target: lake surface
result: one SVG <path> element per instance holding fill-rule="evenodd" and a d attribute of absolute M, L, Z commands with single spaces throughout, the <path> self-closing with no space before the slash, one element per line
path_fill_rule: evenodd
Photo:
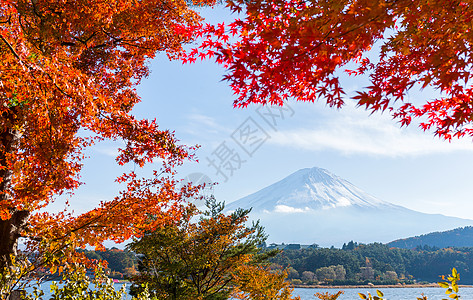
<path fill-rule="evenodd" d="M 445 289 L 439 288 L 383 288 L 379 289 L 384 293 L 384 298 L 388 300 L 415 300 L 423 294 L 428 297 L 429 300 L 440 300 L 448 297 L 445 293 Z M 326 289 L 304 288 L 295 288 L 293 294 L 301 297 L 301 300 L 316 300 L 314 294 L 318 292 L 323 293 L 328 292 L 332 294 L 337 292 L 339 289 Z M 345 293 L 340 296 L 337 300 L 353 300 L 360 299 L 357 293 L 362 293 L 367 294 L 369 291 L 372 295 L 376 295 L 376 288 L 353 288 L 349 289 L 342 289 Z M 473 299 L 473 288 L 464 288 L 460 288 L 461 298 L 466 300 Z M 50 282 L 46 282 L 42 284 L 42 288 L 45 293 L 44 300 L 47 300 L 51 294 L 49 288 Z M 120 289 L 124 285 L 119 283 L 115 285 L 116 289 Z M 128 295 L 127 300 L 132 298 Z M 131 284 L 127 284 L 128 287 Z"/>
<path fill-rule="evenodd" d="M 384 298 L 390 300 L 415 300 L 423 294 L 428 297 L 429 300 L 440 300 L 448 297 L 445 293 L 445 289 L 439 288 L 380 288 L 384 295 Z M 376 288 L 371 289 L 357 288 L 355 289 L 342 289 L 345 293 L 340 296 L 337 300 L 353 300 L 360 299 L 357 293 L 364 293 L 366 296 L 369 291 L 372 295 L 376 295 Z M 312 289 L 296 288 L 294 291 L 294 295 L 299 295 L 302 300 L 316 299 L 313 295 L 317 292 L 323 293 L 327 292 L 332 293 L 336 293 L 339 289 Z M 473 299 L 473 288 L 460 288 L 459 296 L 460 294 L 462 299 Z"/>

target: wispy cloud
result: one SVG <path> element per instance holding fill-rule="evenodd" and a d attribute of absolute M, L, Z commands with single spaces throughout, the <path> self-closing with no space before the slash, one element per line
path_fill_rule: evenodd
<path fill-rule="evenodd" d="M 191 114 L 187 117 L 191 122 L 198 123 L 198 124 L 210 127 L 219 127 L 218 123 L 216 122 L 214 118 L 201 114 L 193 113 L 195 114 Z"/>
<path fill-rule="evenodd" d="M 187 121 L 186 128 L 186 132 L 193 135 L 200 136 L 204 133 L 207 135 L 211 134 L 216 135 L 230 132 L 230 129 L 226 127 L 220 122 L 218 122 L 215 118 L 199 113 L 193 113 L 186 116 Z"/>
<path fill-rule="evenodd" d="M 114 147 L 102 147 L 94 149 L 97 152 L 104 155 L 112 157 L 117 157 L 119 153 L 118 150 L 118 148 Z"/>
<path fill-rule="evenodd" d="M 370 116 L 367 112 L 359 108 L 355 108 L 353 104 L 349 104 L 339 112 L 330 112 L 330 117 L 313 122 L 310 130 L 306 127 L 282 131 L 273 134 L 270 142 L 279 145 L 314 151 L 332 150 L 347 154 L 365 154 L 394 157 L 422 155 L 436 153 L 443 153 L 461 150 L 466 151 L 473 151 L 473 144 L 471 139 L 454 140 L 450 142 L 442 140 L 428 132 L 424 132 L 414 125 L 407 128 L 400 128 L 399 124 L 388 115 L 374 114 Z"/>

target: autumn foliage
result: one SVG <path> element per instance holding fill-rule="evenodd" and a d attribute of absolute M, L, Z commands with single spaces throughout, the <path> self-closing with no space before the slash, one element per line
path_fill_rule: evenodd
<path fill-rule="evenodd" d="M 256 300 L 261 299 L 288 300 L 300 298 L 291 296 L 292 289 L 286 280 L 286 272 L 273 272 L 268 266 L 267 258 L 277 255 L 277 251 L 266 251 L 259 247 L 266 239 L 263 229 L 258 223 L 253 223 L 251 227 L 246 225 L 250 209 L 240 209 L 228 214 L 224 213 L 224 203 L 218 203 L 214 197 L 206 198 L 207 209 L 201 212 L 191 205 L 186 207 L 183 218 L 175 221 L 162 228 L 148 232 L 140 239 L 129 244 L 128 248 L 139 256 L 139 275 L 130 278 L 133 283 L 131 290 L 133 295 L 138 295 L 147 288 L 152 295 L 159 299 L 250 299 Z"/>
<path fill-rule="evenodd" d="M 266 299 L 283 300 L 300 300 L 299 296 L 292 297 L 292 294 L 294 289 L 286 279 L 288 273 L 281 271 L 270 270 L 269 267 L 250 265 L 240 265 L 234 273 L 235 288 L 233 292 L 232 298 L 246 300 L 262 300 Z"/>
<path fill-rule="evenodd" d="M 156 120 L 137 120 L 131 113 L 132 107 L 141 100 L 133 88 L 149 73 L 147 62 L 160 50 L 174 56 L 182 51 L 182 45 L 192 40 L 194 36 L 181 34 L 177 28 L 198 25 L 201 19 L 189 5 L 213 5 L 213 0 L 177 1 L 147 0 L 143 1 L 127 0 L 114 1 L 88 0 L 68 1 L 32 0 L 1 0 L 0 11 L 0 258 L 0 270 L 13 264 L 18 238 L 24 237 L 29 250 L 43 253 L 38 266 L 26 267 L 50 266 L 53 273 L 58 262 L 52 257 L 72 255 L 73 249 L 87 244 L 99 247 L 105 239 L 121 242 L 159 224 L 169 218 L 179 217 L 176 201 L 184 193 L 193 192 L 186 189 L 176 191 L 173 167 L 190 157 L 189 148 L 179 145 L 172 132 L 158 128 Z M 51 213 L 44 209 L 60 195 L 70 194 L 82 183 L 79 176 L 86 147 L 106 139 L 124 141 L 116 160 L 119 165 L 133 164 L 138 167 L 153 161 L 162 161 L 162 167 L 149 178 L 140 178 L 132 171 L 116 178 L 125 188 L 117 197 L 101 203 L 96 209 L 80 215 L 73 215 L 69 212 Z M 147 222 L 149 213 L 162 216 L 151 223 Z"/>
<path fill-rule="evenodd" d="M 187 62 L 212 57 L 229 70 L 225 77 L 236 94 L 235 106 L 244 107 L 251 103 L 282 105 L 284 100 L 313 101 L 322 98 L 332 107 L 343 106 L 345 92 L 337 73 L 343 70 L 354 76 L 367 75 L 372 83 L 351 96 L 359 105 L 373 111 L 388 111 L 405 126 L 418 118 L 423 128 L 447 139 L 467 135 L 472 136 L 473 90 L 470 85 L 473 9 L 468 1 L 358 0 L 354 1 L 226 0 L 227 6 L 244 17 L 228 24 L 204 25 L 192 6 L 213 5 L 215 0 L 172 1 L 154 0 L 62 0 L 0 0 L 0 269 L 14 265 L 18 239 L 24 237 L 29 250 L 42 253 L 38 265 L 24 267 L 26 271 L 46 265 L 54 272 L 60 264 L 56 257 L 73 257 L 75 247 L 89 245 L 100 247 L 106 238 L 120 242 L 182 216 L 177 201 L 183 194 L 192 194 L 192 189 L 175 190 L 174 167 L 191 157 L 189 148 L 179 145 L 172 132 L 158 128 L 157 120 L 139 120 L 130 111 L 140 100 L 134 88 L 149 71 L 147 63 L 159 50 Z M 149 178 L 140 178 L 133 172 L 123 174 L 116 179 L 126 187 L 120 194 L 87 213 L 75 216 L 66 211 L 58 213 L 46 212 L 47 206 L 59 196 L 70 195 L 81 183 L 79 176 L 86 148 L 103 140 L 120 140 L 125 142 L 116 159 L 119 165 L 131 164 L 141 167 L 150 162 L 161 161 L 163 166 Z M 435 88 L 439 93 L 438 98 L 413 101 L 407 96 L 412 89 Z M 197 38 L 202 38 L 197 47 L 185 52 L 181 46 Z M 149 214 L 161 216 L 149 223 Z"/>
<path fill-rule="evenodd" d="M 236 95 L 235 106 L 244 107 L 251 103 L 272 104 L 282 104 L 285 99 L 312 102 L 322 98 L 331 107 L 341 107 L 344 102 L 345 91 L 339 78 L 340 70 L 354 76 L 361 75 L 369 76 L 371 84 L 350 96 L 361 106 L 372 111 L 388 111 L 404 125 L 410 124 L 417 117 L 425 131 L 431 129 L 439 136 L 450 140 L 453 136 L 473 135 L 471 124 L 473 112 L 473 90 L 469 83 L 472 61 L 471 46 L 473 42 L 472 28 L 473 8 L 469 1 L 454 0 L 442 1 L 385 0 L 327 1 L 323 0 L 305 1 L 275 0 L 266 1 L 246 0 L 228 0 L 227 5 L 233 11 L 245 16 L 228 24 L 190 26 L 188 32 L 199 31 L 204 38 L 202 44 L 180 57 L 185 62 L 191 62 L 198 58 L 216 57 L 216 61 L 229 69 L 226 78 Z M 415 101 L 409 97 L 410 91 L 428 88 L 436 89 L 439 93 L 437 99 L 421 99 Z"/>

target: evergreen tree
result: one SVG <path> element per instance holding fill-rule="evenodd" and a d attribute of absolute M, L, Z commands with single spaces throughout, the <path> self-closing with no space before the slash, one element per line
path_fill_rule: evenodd
<path fill-rule="evenodd" d="M 223 214 L 224 204 L 216 202 L 215 198 L 211 197 L 206 202 L 208 209 L 202 213 L 193 206 L 189 206 L 182 218 L 154 231 L 131 243 L 128 248 L 140 256 L 139 270 L 140 274 L 132 278 L 132 293 L 139 292 L 142 288 L 142 284 L 147 284 L 150 292 L 160 299 L 227 299 L 238 282 L 234 282 L 234 275 L 243 265 L 256 266 L 263 264 L 266 258 L 276 252 L 267 252 L 259 253 L 260 247 L 266 238 L 260 225 L 256 222 L 250 227 L 244 226 L 250 210 L 238 209 L 230 215 Z"/>

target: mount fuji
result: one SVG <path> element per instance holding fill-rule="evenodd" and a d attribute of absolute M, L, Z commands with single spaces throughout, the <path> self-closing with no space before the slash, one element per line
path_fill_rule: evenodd
<path fill-rule="evenodd" d="M 317 244 L 324 246 L 340 246 L 345 242 L 352 240 L 365 243 L 374 242 L 387 242 L 404 237 L 452 229 L 457 227 L 473 225 L 473 220 L 450 217 L 438 214 L 427 214 L 412 210 L 378 199 L 343 179 L 324 169 L 314 167 L 300 170 L 277 182 L 255 193 L 228 204 L 225 208 L 229 211 L 239 208 L 252 208 L 250 219 L 255 220 L 259 219 L 269 237 L 268 242 L 282 243 Z"/>

